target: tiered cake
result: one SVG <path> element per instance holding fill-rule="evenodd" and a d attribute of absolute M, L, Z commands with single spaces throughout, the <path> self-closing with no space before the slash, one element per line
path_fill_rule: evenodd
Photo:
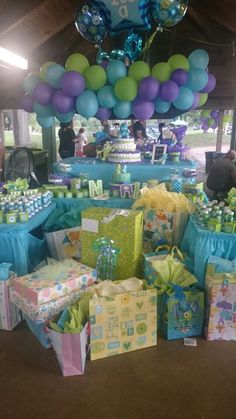
<path fill-rule="evenodd" d="M 129 138 L 129 131 L 126 124 L 122 122 L 120 129 L 120 134 L 118 139 L 114 141 L 113 146 L 114 146 L 114 150 L 109 154 L 108 161 L 114 163 L 118 163 L 122 164 L 127 163 L 133 163 L 140 162 L 141 160 L 141 154 L 137 149 L 136 151 L 136 146 L 133 138 Z"/>

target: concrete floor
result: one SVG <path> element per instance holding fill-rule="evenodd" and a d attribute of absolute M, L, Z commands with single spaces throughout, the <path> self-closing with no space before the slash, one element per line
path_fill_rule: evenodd
<path fill-rule="evenodd" d="M 0 419 L 94 419 L 141 419 L 188 419 L 236 419 L 236 342 L 208 342 L 199 337 L 197 347 L 185 347 L 182 340 L 169 342 L 159 339 L 158 346 L 97 361 L 87 362 L 85 375 L 65 378 L 61 376 L 60 370 L 53 350 L 45 350 L 27 328 L 23 322 L 12 332 L 0 332 Z"/>

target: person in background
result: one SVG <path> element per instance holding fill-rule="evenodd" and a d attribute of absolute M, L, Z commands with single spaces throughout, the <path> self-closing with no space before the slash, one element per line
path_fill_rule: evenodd
<path fill-rule="evenodd" d="M 71 122 L 67 122 L 69 123 L 62 123 L 60 124 L 60 128 L 58 132 L 58 134 L 60 141 L 59 150 L 59 154 L 62 159 L 73 157 L 75 153 L 75 141 L 77 137 L 74 131 L 71 127 Z"/>
<path fill-rule="evenodd" d="M 147 134 L 146 136 L 146 130 L 145 125 L 146 121 L 144 120 L 137 120 L 133 126 L 133 131 L 134 139 L 136 140 L 138 139 L 137 132 L 137 131 L 141 131 L 142 133 L 143 138 L 146 138 Z"/>
<path fill-rule="evenodd" d="M 105 120 L 101 121 L 101 123 L 103 128 L 103 132 L 109 137 L 111 136 L 111 128 L 109 124 L 108 120 Z"/>
<path fill-rule="evenodd" d="M 113 124 L 113 127 L 111 131 L 111 136 L 117 138 L 119 137 L 119 134 L 120 124 L 116 122 Z"/>
<path fill-rule="evenodd" d="M 229 150 L 224 157 L 216 159 L 216 160 L 210 170 L 208 176 L 206 183 L 207 187 L 213 192 L 213 199 L 223 200 L 227 197 L 227 193 L 229 192 L 232 187 L 236 186 L 236 167 L 233 162 L 236 158 L 236 150 Z"/>
<path fill-rule="evenodd" d="M 144 146 L 145 138 L 143 134 L 143 131 L 141 130 L 137 130 L 136 133 L 136 138 L 135 142 L 138 149 L 142 148 L 143 144 Z"/>
<path fill-rule="evenodd" d="M 86 136 L 84 128 L 80 128 L 78 134 L 77 139 L 73 140 L 75 141 L 75 156 L 82 157 L 83 155 L 83 149 L 88 143 L 87 136 Z"/>

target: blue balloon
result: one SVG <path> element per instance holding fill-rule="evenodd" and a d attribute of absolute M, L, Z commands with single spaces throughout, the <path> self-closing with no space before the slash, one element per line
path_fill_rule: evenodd
<path fill-rule="evenodd" d="M 36 102 L 34 102 L 33 107 L 34 112 L 39 116 L 43 118 L 46 118 L 54 115 L 54 110 L 52 106 L 50 105 L 45 106 L 40 104 Z"/>
<path fill-rule="evenodd" d="M 31 73 L 29 73 L 25 78 L 23 82 L 23 87 L 25 92 L 28 93 L 32 92 L 37 85 L 43 81 L 38 77 L 35 75 Z"/>
<path fill-rule="evenodd" d="M 122 61 L 116 60 L 114 60 L 109 63 L 106 70 L 107 74 L 107 77 L 110 84 L 114 85 L 118 79 L 122 78 L 127 76 L 127 69 L 125 65 Z"/>
<path fill-rule="evenodd" d="M 207 85 L 208 81 L 208 73 L 204 70 L 197 68 L 191 68 L 189 72 L 188 71 L 188 76 L 187 81 L 185 85 L 187 87 L 194 92 L 200 91 Z"/>
<path fill-rule="evenodd" d="M 60 88 L 60 81 L 62 76 L 65 72 L 66 71 L 64 67 L 58 64 L 54 64 L 49 67 L 48 67 L 45 78 L 48 84 L 53 87 L 56 88 Z"/>
<path fill-rule="evenodd" d="M 54 121 L 54 117 L 51 117 L 43 118 L 37 115 L 37 118 L 36 118 L 39 125 L 44 128 L 49 128 L 53 125 Z"/>
<path fill-rule="evenodd" d="M 158 113 L 165 113 L 170 109 L 171 105 L 171 104 L 172 103 L 161 100 L 159 97 L 157 97 L 154 102 L 155 110 Z"/>
<path fill-rule="evenodd" d="M 116 117 L 120 119 L 124 119 L 129 117 L 131 115 L 132 111 L 132 102 L 126 101 L 118 101 L 114 107 L 113 106 L 113 111 Z"/>
<path fill-rule="evenodd" d="M 126 55 L 131 61 L 135 61 L 139 56 L 142 52 L 143 42 L 142 37 L 136 33 L 130 33 L 124 43 L 124 50 Z"/>
<path fill-rule="evenodd" d="M 201 49 L 197 49 L 190 54 L 188 58 L 190 65 L 193 68 L 198 68 L 204 70 L 207 68 L 209 61 L 209 56 L 207 52 L 205 50 Z"/>
<path fill-rule="evenodd" d="M 98 91 L 97 96 L 99 105 L 104 108 L 111 108 L 116 105 L 117 99 L 114 92 L 114 88 L 111 86 L 107 86 L 104 86 Z"/>
<path fill-rule="evenodd" d="M 143 30 L 148 30 L 151 28 L 150 19 L 149 0 L 135 0 L 124 2 L 116 2 L 109 0 L 102 0 L 101 7 L 105 12 L 108 24 L 108 31 L 111 36 L 116 36 L 121 32 L 125 30 L 130 30 L 134 29 Z M 97 3 L 101 2 L 98 0 Z"/>
<path fill-rule="evenodd" d="M 82 7 L 81 11 L 79 8 L 76 12 L 75 25 L 79 33 L 87 40 L 94 43 L 99 43 L 103 40 L 106 35 L 107 31 L 107 20 L 102 7 L 100 8 L 96 7 L 96 5 L 91 4 L 87 4 Z"/>
<path fill-rule="evenodd" d="M 91 117 L 95 116 L 97 112 L 99 107 L 97 97 L 95 93 L 91 91 L 87 90 L 86 90 L 77 98 L 76 103 L 76 107 L 78 114 L 88 119 Z"/>
<path fill-rule="evenodd" d="M 192 91 L 188 88 L 183 86 L 179 88 L 179 94 L 177 98 L 173 103 L 173 104 L 177 109 L 181 110 L 185 110 L 190 109 L 193 104 L 194 100 L 194 95 Z"/>
<path fill-rule="evenodd" d="M 64 123 L 70 122 L 73 118 L 75 113 L 75 111 L 70 111 L 72 112 L 65 113 L 55 112 L 55 115 L 58 121 Z"/>

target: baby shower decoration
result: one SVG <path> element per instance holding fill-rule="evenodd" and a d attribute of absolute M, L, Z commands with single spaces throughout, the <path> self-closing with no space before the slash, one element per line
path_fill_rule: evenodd
<path fill-rule="evenodd" d="M 36 112 L 38 123 L 45 128 L 52 126 L 55 118 L 60 122 L 67 122 L 71 120 L 76 112 L 85 118 L 96 117 L 101 120 L 112 116 L 123 119 L 134 117 L 140 119 L 150 119 L 155 113 L 164 114 L 172 108 L 178 113 L 201 107 L 207 101 L 208 95 L 214 88 L 216 83 L 215 77 L 208 72 L 209 55 L 204 49 L 196 49 L 187 57 L 181 54 L 172 55 L 166 62 L 158 62 L 151 67 L 144 61 L 138 59 L 150 46 L 157 32 L 178 24 L 187 12 L 188 0 L 137 0 L 132 1 L 108 0 L 89 2 L 76 10 L 75 25 L 79 33 L 89 42 L 93 43 L 97 49 L 96 63 L 90 63 L 83 53 L 76 52 L 69 56 L 64 65 L 50 61 L 43 64 L 38 72 L 31 72 L 24 80 L 23 85 L 25 93 L 20 105 L 26 112 Z M 125 31 L 129 32 L 125 39 L 123 49 L 115 50 L 108 53 L 102 49 L 102 42 L 107 35 L 116 36 Z M 144 46 L 140 33 L 151 29 L 153 26 L 155 30 Z"/>

